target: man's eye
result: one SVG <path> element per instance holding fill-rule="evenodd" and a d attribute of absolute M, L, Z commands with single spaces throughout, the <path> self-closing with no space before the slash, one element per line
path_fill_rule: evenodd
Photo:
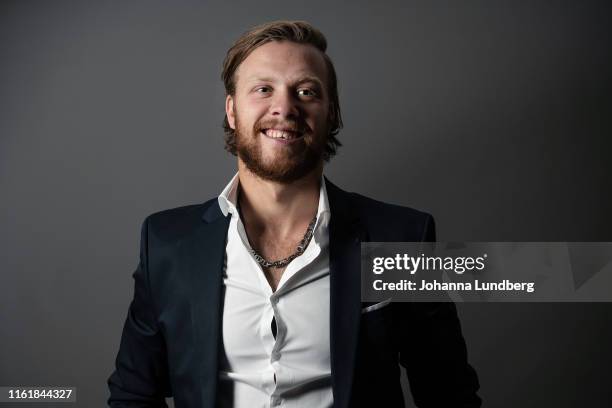
<path fill-rule="evenodd" d="M 301 89 L 297 91 L 299 96 L 309 97 L 313 97 L 317 96 L 316 92 L 311 89 Z"/>
<path fill-rule="evenodd" d="M 267 93 L 271 90 L 270 89 L 269 87 L 259 87 L 258 89 L 257 87 L 255 91 L 258 93 Z"/>

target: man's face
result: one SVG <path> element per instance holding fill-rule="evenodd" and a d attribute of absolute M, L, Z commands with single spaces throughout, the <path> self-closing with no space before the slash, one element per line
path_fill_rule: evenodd
<path fill-rule="evenodd" d="M 251 172 L 264 179 L 284 183 L 289 183 L 302 178 L 321 164 L 329 131 L 328 119 L 329 109 L 329 98 L 327 90 L 327 69 L 321 52 L 312 46 L 285 41 L 272 41 L 257 48 L 239 65 L 235 77 L 235 94 L 226 97 L 226 113 L 230 127 L 235 130 L 237 154 Z"/>

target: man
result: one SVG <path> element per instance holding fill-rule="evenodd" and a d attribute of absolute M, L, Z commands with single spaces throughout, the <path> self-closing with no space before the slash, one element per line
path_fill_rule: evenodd
<path fill-rule="evenodd" d="M 326 53 L 326 40 L 320 32 L 305 22 L 280 21 L 256 27 L 241 37 L 228 51 L 222 75 L 227 93 L 225 108 L 226 149 L 237 156 L 238 172 L 219 196 L 205 203 L 165 211 L 149 216 L 143 224 L 140 263 L 134 275 L 135 291 L 124 328 L 114 374 L 109 379 L 111 407 L 165 407 L 164 397 L 173 396 L 176 407 L 404 407 L 399 364 L 406 368 L 415 402 L 422 407 L 480 407 L 477 376 L 467 362 L 466 350 L 453 304 L 361 303 L 359 251 L 361 241 L 434 241 L 434 226 L 432 216 L 412 209 L 385 204 L 339 189 L 322 176 L 324 162 L 332 157 L 340 144 L 336 136 L 342 125 L 334 67 Z"/>

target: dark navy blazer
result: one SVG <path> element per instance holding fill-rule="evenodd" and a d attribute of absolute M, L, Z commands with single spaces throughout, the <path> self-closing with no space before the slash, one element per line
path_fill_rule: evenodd
<path fill-rule="evenodd" d="M 345 192 L 326 180 L 326 185 L 331 212 L 330 232 L 330 341 L 332 384 L 334 407 L 405 407 L 400 382 L 400 363 L 406 370 L 414 400 L 418 407 L 480 407 L 476 372 L 468 365 L 466 349 L 454 303 L 393 303 L 368 313 L 361 314 L 363 305 L 360 300 L 360 241 L 435 241 L 434 219 L 428 214 L 408 208 L 382 203 L 357 194 Z M 111 407 L 166 407 L 165 397 L 174 396 L 175 408 L 212 408 L 216 407 L 219 350 L 221 345 L 222 277 L 229 218 L 224 217 L 215 198 L 205 203 L 163 211 L 147 217 L 142 226 L 140 262 L 134 274 L 135 288 L 122 335 L 115 370 L 108 381 Z"/>

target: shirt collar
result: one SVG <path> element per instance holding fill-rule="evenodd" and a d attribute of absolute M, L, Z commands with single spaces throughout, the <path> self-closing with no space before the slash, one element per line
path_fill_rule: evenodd
<path fill-rule="evenodd" d="M 221 210 L 224 216 L 226 216 L 229 214 L 237 214 L 237 190 L 239 182 L 239 177 L 237 172 L 229 182 L 218 197 L 218 202 Z"/>
<path fill-rule="evenodd" d="M 221 210 L 224 216 L 238 214 L 237 209 L 237 191 L 239 183 L 239 178 L 238 173 L 236 173 L 218 197 L 218 202 Z M 325 213 L 325 218 L 328 219 L 330 214 L 330 209 L 325 180 L 323 176 L 321 176 L 319 199 L 317 213 L 317 224 L 323 222 L 321 215 Z"/>

